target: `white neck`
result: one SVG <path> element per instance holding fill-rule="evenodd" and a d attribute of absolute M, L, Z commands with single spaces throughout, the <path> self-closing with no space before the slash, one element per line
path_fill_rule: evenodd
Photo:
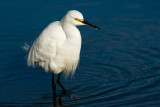
<path fill-rule="evenodd" d="M 62 23 L 62 27 L 66 35 L 66 39 L 68 39 L 72 41 L 79 42 L 81 42 L 81 36 L 80 32 L 74 24 L 73 26 L 73 24 L 62 21 L 61 25 Z"/>

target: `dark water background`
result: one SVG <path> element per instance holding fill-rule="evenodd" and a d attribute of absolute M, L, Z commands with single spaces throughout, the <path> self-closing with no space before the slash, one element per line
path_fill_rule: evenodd
<path fill-rule="evenodd" d="M 30 68 L 26 65 L 25 52 L 20 48 L 25 42 L 31 44 L 40 33 L 50 22 L 61 19 L 68 10 L 76 9 L 82 12 L 85 19 L 97 25 L 103 29 L 100 31 L 87 26 L 78 27 L 81 32 L 83 41 L 80 64 L 73 79 L 68 78 L 67 80 L 60 78 L 64 86 L 68 90 L 79 96 L 80 100 L 73 98 L 72 99 L 66 95 L 62 96 L 62 104 L 65 106 L 92 107 L 100 106 L 101 107 L 105 106 L 124 107 L 155 107 L 160 106 L 160 0 L 79 0 L 72 0 L 68 1 L 61 0 L 57 1 L 53 0 L 1 0 L 0 3 L 0 79 L 0 106 L 52 106 L 52 96 L 51 77 L 51 73 L 46 73 L 40 68 Z M 57 85 L 57 96 L 61 94 L 61 90 Z"/>

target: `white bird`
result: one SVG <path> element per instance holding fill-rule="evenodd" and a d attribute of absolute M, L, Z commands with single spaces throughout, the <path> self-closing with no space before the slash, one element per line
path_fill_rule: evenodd
<path fill-rule="evenodd" d="M 71 10 L 67 12 L 67 13 L 63 18 L 61 21 L 57 21 L 53 22 L 46 27 L 39 36 L 34 42 L 33 44 L 28 50 L 27 62 L 28 66 L 32 66 L 35 67 L 35 65 L 36 65 L 42 68 L 47 72 L 52 72 L 52 86 L 55 90 L 54 78 L 54 74 L 58 74 L 57 78 L 57 82 L 63 90 L 65 92 L 66 92 L 65 88 L 61 85 L 60 80 L 60 75 L 63 70 L 67 77 L 70 73 L 71 74 L 73 75 L 75 71 L 79 61 L 80 56 L 81 44 L 81 36 L 80 32 L 77 28 L 76 26 L 79 25 L 89 25 L 95 28 L 99 29 L 98 27 L 89 23 L 83 19 L 83 16 L 79 11 L 75 10 Z"/>

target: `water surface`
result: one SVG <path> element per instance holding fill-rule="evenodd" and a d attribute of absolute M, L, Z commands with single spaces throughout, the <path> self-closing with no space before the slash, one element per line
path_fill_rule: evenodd
<path fill-rule="evenodd" d="M 114 106 L 121 107 L 119 106 L 131 107 L 144 106 L 153 107 L 160 106 L 160 37 L 160 2 L 157 0 L 131 0 L 129 1 L 125 0 L 121 1 L 117 0 L 103 0 L 99 1 L 95 0 L 89 1 L 90 0 L 72 1 L 58 1 L 50 0 L 46 1 L 40 0 L 26 0 L 28 1 L 20 0 L 0 0 L 0 11 L 1 15 L 0 20 L 0 60 L 1 58 L 0 67 L 0 106 L 51 106 L 53 105 L 51 81 L 51 73 L 45 73 L 41 68 L 31 68 L 26 65 L 26 53 L 20 48 L 25 42 L 32 44 L 35 39 L 40 33 L 50 22 L 61 19 L 68 10 L 76 9 L 82 12 L 85 19 L 97 25 L 103 29 L 101 30 L 97 30 L 87 26 L 77 27 L 80 29 L 82 36 L 82 46 L 80 62 L 79 66 L 76 71 L 74 78 L 65 80 L 63 77 L 61 79 L 62 83 L 67 90 L 77 95 L 80 99 L 73 98 L 71 99 L 69 95 L 61 95 L 61 105 L 57 101 L 57 105 L 84 107 L 106 106 L 109 107 Z M 57 86 L 56 92 L 59 97 L 62 93 L 61 89 Z"/>

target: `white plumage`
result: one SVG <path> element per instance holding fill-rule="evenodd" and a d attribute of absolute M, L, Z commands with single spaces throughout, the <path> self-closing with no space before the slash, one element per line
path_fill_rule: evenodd
<path fill-rule="evenodd" d="M 76 18 L 83 19 L 83 17 L 81 13 L 77 11 L 73 10 L 71 11 L 69 11 L 67 15 L 61 20 L 63 21 L 57 21 L 50 24 L 44 29 L 40 35 L 34 42 L 29 51 L 28 55 L 27 62 L 29 66 L 35 66 L 35 64 L 45 69 L 46 72 L 50 71 L 57 74 L 63 71 L 68 75 L 70 73 L 74 74 L 76 68 L 79 60 L 81 45 L 81 36 L 79 31 L 76 27 L 76 25 L 84 25 L 74 19 L 74 17 Z"/>
<path fill-rule="evenodd" d="M 61 21 L 57 21 L 53 22 L 46 27 L 39 36 L 34 42 L 32 46 L 30 47 L 28 51 L 27 62 L 29 66 L 31 66 L 35 67 L 35 65 L 37 65 L 42 68 L 45 69 L 46 72 L 50 71 L 57 74 L 61 73 L 63 70 L 67 77 L 70 73 L 73 75 L 75 71 L 79 61 L 81 45 L 81 36 L 80 32 L 77 28 L 76 25 L 83 25 L 87 24 L 93 27 L 97 27 L 93 25 L 88 23 L 88 22 L 83 20 L 83 16 L 82 15 L 79 11 L 73 10 L 71 10 L 65 15 Z"/>

